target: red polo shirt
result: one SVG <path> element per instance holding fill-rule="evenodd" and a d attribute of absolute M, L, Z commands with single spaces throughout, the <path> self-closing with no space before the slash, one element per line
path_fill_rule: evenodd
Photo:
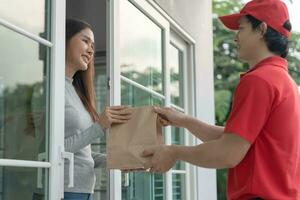
<path fill-rule="evenodd" d="M 242 75 L 240 81 L 235 90 L 232 109 L 225 128 L 225 132 L 238 135 L 251 143 L 251 147 L 242 161 L 236 167 L 229 169 L 228 180 L 228 192 L 227 197 L 231 200 L 246 200 L 257 197 L 270 200 L 300 200 L 300 96 L 296 85 L 288 73 L 287 65 L 287 61 L 281 57 L 273 56 L 263 60 L 248 72 Z"/>

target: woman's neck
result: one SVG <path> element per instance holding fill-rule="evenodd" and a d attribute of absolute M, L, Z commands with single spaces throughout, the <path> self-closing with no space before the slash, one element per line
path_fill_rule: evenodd
<path fill-rule="evenodd" d="M 76 72 L 72 67 L 69 66 L 71 65 L 66 65 L 65 70 L 65 76 L 72 79 L 74 75 Z"/>

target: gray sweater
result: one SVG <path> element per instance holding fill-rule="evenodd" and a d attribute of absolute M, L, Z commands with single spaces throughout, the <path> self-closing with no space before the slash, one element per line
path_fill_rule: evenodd
<path fill-rule="evenodd" d="M 95 139 L 103 136 L 104 132 L 98 123 L 94 123 L 91 117 L 85 108 L 82 102 L 76 92 L 72 84 L 72 79 L 66 77 L 65 80 L 65 139 L 64 143 L 65 147 L 65 151 L 74 153 L 74 187 L 68 189 L 69 171 L 69 163 L 65 160 L 64 175 L 65 185 L 64 192 L 89 193 L 93 193 L 96 178 L 94 170 L 95 167 L 106 167 L 106 158 L 105 154 L 96 153 L 91 151 L 91 144 Z"/>

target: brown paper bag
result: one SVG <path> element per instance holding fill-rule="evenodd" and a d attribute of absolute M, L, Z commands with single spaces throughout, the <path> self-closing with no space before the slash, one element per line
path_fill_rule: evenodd
<path fill-rule="evenodd" d="M 114 124 L 109 131 L 107 146 L 107 168 L 111 169 L 132 170 L 145 170 L 151 167 L 150 164 L 150 158 L 141 157 L 142 152 L 147 148 L 152 147 L 163 144 L 162 128 L 158 120 L 157 115 L 154 111 L 152 106 L 144 106 L 146 107 L 130 108 L 133 112 L 132 117 L 127 123 L 123 124 Z"/>

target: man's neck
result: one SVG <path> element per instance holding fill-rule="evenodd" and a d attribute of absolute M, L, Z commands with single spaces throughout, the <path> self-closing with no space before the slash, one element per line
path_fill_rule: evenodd
<path fill-rule="evenodd" d="M 268 51 L 266 52 L 261 52 L 256 56 L 252 59 L 248 61 L 248 63 L 251 70 L 256 64 L 257 64 L 263 60 L 267 58 L 272 56 L 276 56 L 277 55 Z"/>

